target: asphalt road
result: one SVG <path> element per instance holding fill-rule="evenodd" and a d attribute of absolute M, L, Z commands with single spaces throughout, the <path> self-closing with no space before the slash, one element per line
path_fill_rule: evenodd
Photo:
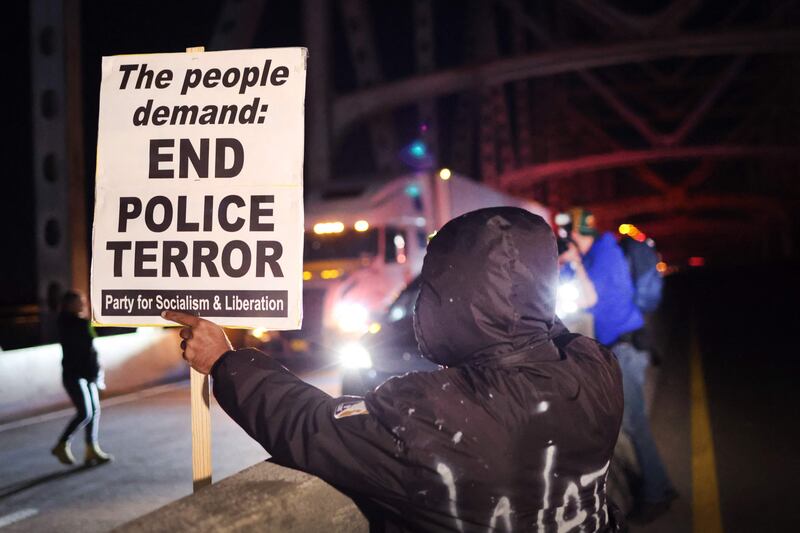
<path fill-rule="evenodd" d="M 632 524 L 632 533 L 798 532 L 790 507 L 800 469 L 797 451 L 797 400 L 794 392 L 798 368 L 795 336 L 800 329 L 800 315 L 795 308 L 800 298 L 800 278 L 796 266 L 744 270 L 704 271 L 670 278 L 663 309 L 654 324 L 661 364 L 653 375 L 655 384 L 651 413 L 653 431 L 668 470 L 680 495 L 669 512 L 648 526 Z M 101 434 L 102 446 L 117 457 L 113 463 L 90 469 L 70 469 L 60 466 L 48 453 L 69 415 L 64 414 L 16 428 L 0 427 L 0 530 L 5 531 L 105 531 L 192 492 L 188 386 L 182 384 L 146 392 L 143 396 L 114 399 L 104 407 Z M 212 412 L 214 480 L 218 480 L 266 458 L 267 454 L 214 406 Z M 317 376 L 317 385 L 336 394 L 336 373 L 331 371 Z"/>
<path fill-rule="evenodd" d="M 49 451 L 72 413 L 66 413 L 29 420 L 23 427 L 0 426 L 0 528 L 4 532 L 36 532 L 67 531 L 96 532 L 109 530 L 192 492 L 191 443 L 188 382 L 145 390 L 141 394 L 115 398 L 103 406 L 100 435 L 101 447 L 116 457 L 110 464 L 89 468 L 61 466 Z M 268 454 L 229 418 L 216 404 L 212 404 L 212 447 L 213 479 L 217 481 L 267 458 Z M 308 376 L 308 380 L 331 394 L 337 394 L 337 376 L 333 371 Z M 79 461 L 83 455 L 82 438 L 74 438 L 73 452 Z"/>
<path fill-rule="evenodd" d="M 680 495 L 668 513 L 646 527 L 631 525 L 631 531 L 654 533 L 693 532 L 698 533 L 776 533 L 800 531 L 789 506 L 800 471 L 798 451 L 797 410 L 798 349 L 795 335 L 800 331 L 800 312 L 796 311 L 800 296 L 800 270 L 797 265 L 776 265 L 768 267 L 715 270 L 701 270 L 669 280 L 663 309 L 654 326 L 661 357 L 651 414 L 652 428 L 666 466 Z M 702 422 L 704 411 L 707 416 L 705 429 Z"/>
<path fill-rule="evenodd" d="M 690 280 L 689 289 L 706 379 L 711 426 L 714 440 L 722 522 L 727 533 L 800 531 L 796 516 L 791 511 L 800 471 L 797 388 L 800 352 L 797 339 L 800 332 L 800 275 L 798 264 L 758 269 L 703 273 Z"/>

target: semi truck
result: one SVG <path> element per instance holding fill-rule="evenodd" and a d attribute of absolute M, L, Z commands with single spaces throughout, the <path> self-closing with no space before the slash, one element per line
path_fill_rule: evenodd
<path fill-rule="evenodd" d="M 305 214 L 303 313 L 302 330 L 280 334 L 282 352 L 287 355 L 302 352 L 333 355 L 343 343 L 360 337 L 372 328 L 379 326 L 375 319 L 383 314 L 394 299 L 420 272 L 429 237 L 448 220 L 475 209 L 499 206 L 518 206 L 550 220 L 548 211 L 538 203 L 507 195 L 468 178 L 443 169 L 438 172 L 417 172 L 379 183 L 336 185 L 311 195 L 306 199 Z"/>

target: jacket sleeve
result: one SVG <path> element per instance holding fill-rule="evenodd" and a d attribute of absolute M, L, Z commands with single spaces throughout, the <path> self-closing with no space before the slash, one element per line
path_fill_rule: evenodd
<path fill-rule="evenodd" d="M 276 463 L 301 470 L 317 476 L 342 490 L 372 497 L 403 498 L 404 493 L 400 477 L 399 443 L 375 416 L 362 410 L 357 397 L 333 398 L 322 391 L 302 381 L 270 357 L 255 349 L 244 349 L 226 353 L 212 368 L 214 396 L 227 414 L 270 453 Z M 342 408 L 356 403 L 351 415 L 342 417 Z"/>
<path fill-rule="evenodd" d="M 97 353 L 93 345 L 94 333 L 88 320 L 75 316 L 60 317 L 59 334 L 65 361 L 65 370 L 78 377 L 93 381 L 98 379 L 100 368 Z"/>
<path fill-rule="evenodd" d="M 100 370 L 98 355 L 93 343 L 96 335 L 94 329 L 89 320 L 85 319 L 81 319 L 81 329 L 80 333 L 81 339 L 83 358 L 83 377 L 90 381 L 95 381 L 99 378 Z"/>

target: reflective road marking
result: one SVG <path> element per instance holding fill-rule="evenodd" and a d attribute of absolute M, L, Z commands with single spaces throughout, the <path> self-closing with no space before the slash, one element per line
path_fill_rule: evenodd
<path fill-rule="evenodd" d="M 26 508 L 0 517 L 0 528 L 1 528 L 31 517 L 38 514 L 38 510 L 34 508 Z"/>
<path fill-rule="evenodd" d="M 174 383 L 170 383 L 149 388 L 134 392 L 112 397 L 107 399 L 101 400 L 101 408 L 133 402 L 138 400 L 188 387 L 188 381 L 181 381 Z M 75 415 L 75 407 L 60 410 L 6 423 L 0 424 L 0 432 L 24 427 L 35 424 L 63 418 L 70 417 Z"/>
<path fill-rule="evenodd" d="M 702 363 L 696 332 L 694 332 L 691 341 L 690 366 L 691 422 L 693 527 L 694 533 L 722 533 L 723 529 L 719 501 L 719 493 L 713 441 Z"/>

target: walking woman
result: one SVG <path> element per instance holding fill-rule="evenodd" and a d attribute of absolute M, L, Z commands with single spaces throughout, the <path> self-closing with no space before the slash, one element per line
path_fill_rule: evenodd
<path fill-rule="evenodd" d="M 67 425 L 52 453 L 61 463 L 69 465 L 77 463 L 70 449 L 70 441 L 73 434 L 84 427 L 86 444 L 85 457 L 85 464 L 89 465 L 105 463 L 113 459 L 111 455 L 104 453 L 98 445 L 98 433 L 100 414 L 98 383 L 100 379 L 100 369 L 96 351 L 93 346 L 94 331 L 87 317 L 87 305 L 85 295 L 76 290 L 69 290 L 63 296 L 58 320 L 59 338 L 63 352 L 62 366 L 63 368 L 62 379 L 65 389 L 76 408 L 77 412 Z"/>

